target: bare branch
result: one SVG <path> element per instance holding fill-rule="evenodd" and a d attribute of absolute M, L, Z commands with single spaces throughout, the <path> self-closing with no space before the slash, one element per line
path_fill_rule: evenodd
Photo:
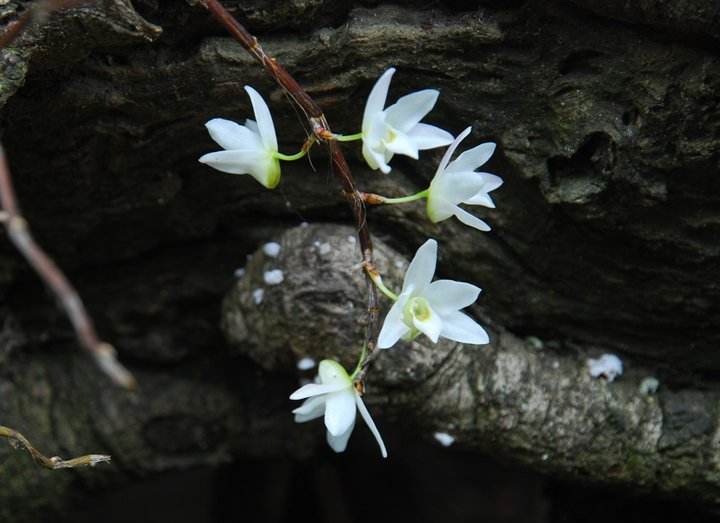
<path fill-rule="evenodd" d="M 98 337 L 93 324 L 78 294 L 59 268 L 35 241 L 31 234 L 27 221 L 21 215 L 13 187 L 11 175 L 1 144 L 0 147 L 0 206 L 2 213 L 0 217 L 5 226 L 11 241 L 55 295 L 71 322 L 79 342 L 91 355 L 103 372 L 109 376 L 116 384 L 128 389 L 136 388 L 136 381 L 130 372 L 117 360 L 114 348 L 108 343 L 101 341 Z"/>
<path fill-rule="evenodd" d="M 115 349 L 108 343 L 102 341 L 98 338 L 93 324 L 77 292 L 54 262 L 35 241 L 31 234 L 28 223 L 22 216 L 13 187 L 11 174 L 1 143 L 0 146 L 0 219 L 5 225 L 9 238 L 41 278 L 56 296 L 72 324 L 79 342 L 93 357 L 101 370 L 111 378 L 113 382 L 127 389 L 134 389 L 137 383 L 131 373 L 117 360 Z M 15 21 L 11 23 L 0 37 L 0 49 L 14 42 L 33 20 L 42 19 L 54 11 L 87 3 L 89 0 L 45 0 L 34 4 Z"/>
<path fill-rule="evenodd" d="M 35 462 L 42 467 L 54 470 L 65 468 L 73 468 L 87 466 L 93 467 L 100 463 L 109 463 L 111 460 L 111 456 L 102 454 L 90 454 L 66 460 L 58 456 L 50 457 L 46 456 L 36 449 L 24 435 L 13 429 L 4 426 L 0 426 L 0 437 L 7 439 L 14 448 L 20 448 L 26 450 L 32 457 Z"/>

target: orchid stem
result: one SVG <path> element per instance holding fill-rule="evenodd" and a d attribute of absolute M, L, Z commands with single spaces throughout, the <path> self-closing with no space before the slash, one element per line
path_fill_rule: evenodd
<path fill-rule="evenodd" d="M 303 148 L 301 151 L 293 155 L 287 155 L 277 152 L 273 152 L 273 157 L 285 161 L 293 161 L 298 160 L 304 157 L 307 153 L 307 149 Z"/>
<path fill-rule="evenodd" d="M 375 285 L 383 294 L 389 298 L 394 301 L 398 301 L 398 295 L 393 292 L 385 286 L 379 273 L 375 272 L 370 274 L 372 280 Z"/>
<path fill-rule="evenodd" d="M 387 198 L 383 197 L 382 204 L 400 204 L 415 201 L 420 199 L 427 198 L 429 192 L 429 188 L 414 194 L 402 197 L 392 198 Z"/>
<path fill-rule="evenodd" d="M 367 356 L 367 343 L 363 343 L 362 351 L 356 367 L 350 376 L 351 380 L 355 380 L 356 376 L 360 373 L 364 363 Z"/>
<path fill-rule="evenodd" d="M 337 134 L 333 134 L 333 139 L 337 140 L 338 141 L 345 142 L 354 141 L 362 139 L 362 132 L 354 134 L 348 135 Z"/>

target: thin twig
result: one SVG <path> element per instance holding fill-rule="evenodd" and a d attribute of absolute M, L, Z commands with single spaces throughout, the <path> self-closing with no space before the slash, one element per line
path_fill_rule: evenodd
<path fill-rule="evenodd" d="M 21 448 L 27 451 L 38 465 L 50 469 L 74 468 L 78 467 L 89 466 L 93 467 L 100 463 L 111 462 L 111 456 L 102 454 L 90 454 L 66 460 L 58 456 L 50 457 L 46 456 L 36 449 L 24 435 L 13 429 L 4 426 L 0 426 L 0 437 L 7 439 L 14 448 Z"/>
<path fill-rule="evenodd" d="M 132 374 L 116 359 L 116 351 L 110 344 L 99 339 L 96 333 L 93 323 L 76 291 L 55 263 L 33 239 L 27 222 L 21 214 L 13 186 L 11 173 L 1 143 L 0 146 L 0 220 L 5 225 L 9 238 L 44 282 L 55 294 L 72 324 L 79 342 L 92 356 L 101 370 L 117 384 L 128 389 L 136 388 L 136 382 Z M 88 3 L 87 0 L 46 0 L 35 4 L 9 26 L 0 37 L 0 49 L 14 42 L 33 20 L 41 19 L 56 10 Z"/>
<path fill-rule="evenodd" d="M 11 175 L 1 144 L 0 147 L 0 207 L 3 211 L 0 217 L 5 226 L 11 241 L 46 284 L 54 293 L 72 324 L 79 342 L 92 356 L 101 370 L 117 384 L 128 389 L 136 388 L 136 381 L 130 372 L 117 360 L 115 350 L 109 343 L 101 341 L 97 336 L 93 323 L 76 291 L 55 263 L 33 239 L 27 222 L 21 215 L 13 187 Z"/>
<path fill-rule="evenodd" d="M 373 250 L 371 238 L 367 223 L 367 217 L 362 195 L 358 190 L 347 162 L 337 141 L 333 139 L 333 134 L 321 109 L 316 103 L 283 66 L 265 52 L 255 37 L 250 34 L 218 0 L 200 0 L 202 4 L 252 56 L 256 58 L 265 69 L 285 90 L 305 115 L 318 141 L 327 143 L 333 167 L 333 172 L 340 182 L 350 205 L 356 223 L 359 242 L 362 254 L 362 262 L 364 266 L 373 266 Z M 366 334 L 367 356 L 356 378 L 361 383 L 375 354 L 379 320 L 379 308 L 377 291 L 369 276 L 366 273 L 367 291 L 367 308 L 368 312 Z"/>
<path fill-rule="evenodd" d="M 78 6 L 90 2 L 90 0 L 45 0 L 36 2 L 32 5 L 15 20 L 9 23 L 0 37 L 0 49 L 5 48 L 16 40 L 27 28 L 32 22 L 44 20 L 48 15 L 54 11 Z"/>

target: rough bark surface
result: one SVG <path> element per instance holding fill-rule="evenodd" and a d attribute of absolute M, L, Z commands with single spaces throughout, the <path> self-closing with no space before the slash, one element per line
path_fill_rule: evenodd
<path fill-rule="evenodd" d="M 486 169 L 506 179 L 496 198 L 498 208 L 485 214 L 495 230 L 483 235 L 450 221 L 431 226 L 419 204 L 371 210 L 371 229 L 397 251 L 382 248 L 391 275 L 428 235 L 442 240 L 441 273 L 484 288 L 479 312 L 496 334 L 491 348 L 417 346 L 384 354 L 372 376 L 368 400 L 392 419 L 399 414 L 452 433 L 467 447 L 501 453 L 549 472 L 687 495 L 717 503 L 718 418 L 715 377 L 720 369 L 720 175 L 720 65 L 717 48 L 720 14 L 711 0 L 621 2 L 555 1 L 412 3 L 253 0 L 227 3 L 319 102 L 338 132 L 357 132 L 365 97 L 375 79 L 389 65 L 398 68 L 389 99 L 423 87 L 438 87 L 442 94 L 430 121 L 455 133 L 472 123 L 471 141 L 496 140 L 500 149 Z M 28 457 L 3 449 L 0 462 L 13 478 L 0 492 L 0 516 L 18 518 L 59 505 L 76 482 L 107 486 L 143 475 L 246 456 L 303 452 L 301 442 L 316 441 L 319 429 L 295 432 L 285 410 L 297 355 L 347 357 L 361 326 L 363 295 L 353 287 L 360 274 L 353 255 L 341 257 L 353 231 L 330 228 L 294 230 L 284 240 L 285 287 L 267 288 L 260 307 L 251 298 L 265 260 L 254 256 L 240 285 L 227 299 L 223 322 L 236 347 L 229 353 L 219 329 L 221 298 L 234 282 L 233 272 L 258 245 L 303 221 L 345 223 L 351 220 L 321 152 L 312 152 L 314 169 L 302 161 L 285 167 L 281 188 L 269 193 L 247 177 L 224 176 L 197 163 L 199 155 L 215 149 L 202 124 L 213 116 L 242 120 L 252 113 L 242 87 L 251 83 L 269 99 L 284 152 L 294 152 L 306 134 L 283 94 L 201 8 L 180 2 L 105 0 L 55 16 L 25 35 L 17 46 L 0 52 L 0 126 L 23 209 L 40 240 L 77 283 L 102 332 L 139 375 L 142 391 L 134 398 L 113 390 L 76 351 L 68 325 L 8 243 L 0 247 L 2 423 L 22 430 L 47 452 L 110 451 L 124 473 L 85 471 L 77 475 L 24 474 Z M 390 177 L 369 172 L 358 153 L 349 152 L 361 187 L 392 196 L 420 190 L 432 176 L 440 152 L 424 153 L 419 163 L 395 159 Z M 583 367 L 586 356 L 603 352 L 619 352 L 631 371 L 615 384 L 590 380 Z M 660 378 L 659 396 L 639 396 L 636 386 L 647 374 Z M 26 3 L 13 0 L 0 4 L 0 24 L 12 20 Z M 332 250 L 325 256 L 312 244 L 311 232 Z M 37 494 L 34 506 L 18 499 L 29 490 Z M 251 356 L 267 373 L 232 351 Z M 247 377 L 240 386 L 230 370 Z"/>

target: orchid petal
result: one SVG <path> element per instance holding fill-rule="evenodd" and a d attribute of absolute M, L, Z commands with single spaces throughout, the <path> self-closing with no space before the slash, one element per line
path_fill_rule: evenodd
<path fill-rule="evenodd" d="M 458 146 L 471 131 L 473 127 L 468 127 L 460 133 L 450 145 L 443 156 L 437 169 L 436 173 L 441 173 L 445 171 L 449 161 Z"/>
<path fill-rule="evenodd" d="M 430 284 L 424 294 L 424 296 L 428 301 L 433 309 L 444 318 L 445 315 L 463 308 L 475 303 L 481 291 L 479 287 L 468 283 L 451 280 L 436 280 Z"/>
<path fill-rule="evenodd" d="M 496 148 L 496 144 L 492 142 L 486 142 L 468 150 L 459 155 L 457 159 L 449 164 L 447 168 L 448 171 L 456 172 L 463 171 L 474 171 L 485 163 L 486 163 L 493 154 Z"/>
<path fill-rule="evenodd" d="M 295 423 L 301 423 L 315 419 L 324 415 L 325 409 L 326 395 L 309 397 L 301 406 L 293 410 L 292 413 L 295 414 Z"/>
<path fill-rule="evenodd" d="M 232 121 L 220 118 L 215 118 L 208 121 L 205 125 L 212 139 L 224 149 L 228 150 L 239 149 L 256 149 L 259 144 L 258 137 L 248 128 Z"/>
<path fill-rule="evenodd" d="M 469 205 L 479 205 L 484 206 L 490 208 L 496 208 L 495 204 L 490 195 L 484 192 L 479 192 L 473 197 L 462 202 Z"/>
<path fill-rule="evenodd" d="M 356 406 L 354 400 L 355 391 L 351 388 L 335 392 L 328 395 L 326 400 L 325 415 L 324 419 L 327 430 L 334 436 L 338 436 L 345 432 L 353 423 L 356 415 Z"/>
<path fill-rule="evenodd" d="M 438 98 L 439 92 L 433 89 L 428 89 L 411 93 L 400 98 L 392 105 L 385 110 L 386 116 L 386 121 L 395 128 L 404 133 L 409 131 L 425 117 L 433 108 Z"/>
<path fill-rule="evenodd" d="M 437 223 L 455 215 L 456 204 L 451 203 L 436 194 L 431 187 L 431 189 L 428 195 L 426 208 L 428 216 L 433 223 Z"/>
<path fill-rule="evenodd" d="M 453 136 L 445 130 L 435 126 L 422 123 L 419 123 L 407 132 L 410 139 L 415 143 L 416 147 L 420 150 L 430 149 L 447 145 L 453 142 Z"/>
<path fill-rule="evenodd" d="M 456 206 L 455 211 L 455 216 L 463 223 L 469 226 L 481 231 L 486 232 L 491 230 L 490 226 L 485 222 L 461 208 Z"/>
<path fill-rule="evenodd" d="M 278 152 L 278 144 L 274 126 L 270 112 L 266 103 L 259 93 L 249 86 L 244 87 L 250 98 L 257 124 L 259 133 L 265 148 L 270 151 Z"/>
<path fill-rule="evenodd" d="M 267 158 L 259 151 L 255 149 L 236 149 L 238 150 L 220 151 L 206 154 L 199 158 L 199 162 L 206 164 L 222 172 L 233 174 L 249 174 L 263 170 L 267 163 Z"/>
<path fill-rule="evenodd" d="M 321 384 L 311 383 L 303 386 L 290 395 L 290 400 L 298 400 L 329 393 L 337 392 L 346 388 L 347 388 L 347 385 L 338 383 L 330 384 Z"/>
<path fill-rule="evenodd" d="M 251 119 L 246 119 L 245 122 L 245 127 L 246 127 L 258 135 L 259 138 L 260 134 L 259 128 L 256 121 Z"/>
<path fill-rule="evenodd" d="M 402 154 L 410 157 L 414 159 L 419 159 L 419 152 L 417 147 L 413 141 L 403 132 L 399 132 L 391 131 L 393 135 L 391 140 L 385 140 L 385 147 L 390 151 L 397 154 Z"/>
<path fill-rule="evenodd" d="M 404 335 L 411 329 L 403 322 L 403 310 L 409 296 L 401 295 L 398 300 L 392 306 L 385 319 L 378 337 L 377 345 L 379 349 L 386 349 L 391 347 Z"/>
<path fill-rule="evenodd" d="M 320 362 L 318 369 L 318 373 L 321 383 L 328 385 L 339 384 L 349 389 L 352 385 L 352 381 L 344 367 L 334 360 L 326 359 Z"/>
<path fill-rule="evenodd" d="M 364 133 L 368 131 L 367 127 L 376 113 L 383 111 L 388 93 L 390 82 L 395 71 L 395 68 L 389 68 L 381 76 L 374 85 L 368 97 L 364 112 L 362 126 L 362 132 Z"/>
<path fill-rule="evenodd" d="M 429 239 L 418 249 L 405 274 L 402 290 L 404 292 L 411 286 L 420 293 L 431 281 L 436 268 L 437 254 L 437 242 L 433 239 Z"/>
<path fill-rule="evenodd" d="M 474 320 L 462 312 L 457 311 L 443 316 L 443 325 L 441 335 L 446 338 L 463 343 L 472 344 L 485 344 L 489 343 L 489 338 L 487 332 Z"/>
<path fill-rule="evenodd" d="M 471 172 L 446 173 L 446 175 L 440 179 L 440 183 L 430 189 L 436 191 L 441 191 L 443 197 L 447 200 L 457 204 L 473 197 L 483 190 L 485 182 L 485 178 L 477 173 Z"/>
<path fill-rule="evenodd" d="M 328 445 L 337 453 L 345 451 L 349 439 L 353 431 L 355 422 L 354 416 L 352 422 L 348 429 L 343 433 L 339 435 L 335 436 L 329 431 L 326 431 L 326 437 Z"/>
<path fill-rule="evenodd" d="M 359 412 L 375 438 L 380 448 L 382 457 L 387 458 L 388 454 L 385 445 L 379 432 L 368 410 L 359 394 L 355 393 L 355 399 L 357 406 Z"/>
<path fill-rule="evenodd" d="M 416 316 L 413 315 L 413 324 L 415 328 L 425 334 L 433 343 L 437 343 L 442 330 L 443 322 L 441 318 L 436 311 L 433 311 L 431 307 L 427 307 L 430 309 L 427 317 L 421 320 Z"/>
<path fill-rule="evenodd" d="M 365 159 L 371 169 L 380 169 L 384 174 L 388 174 L 391 170 L 385 158 L 384 154 L 377 152 L 370 147 L 365 143 L 363 143 L 362 151 Z"/>

